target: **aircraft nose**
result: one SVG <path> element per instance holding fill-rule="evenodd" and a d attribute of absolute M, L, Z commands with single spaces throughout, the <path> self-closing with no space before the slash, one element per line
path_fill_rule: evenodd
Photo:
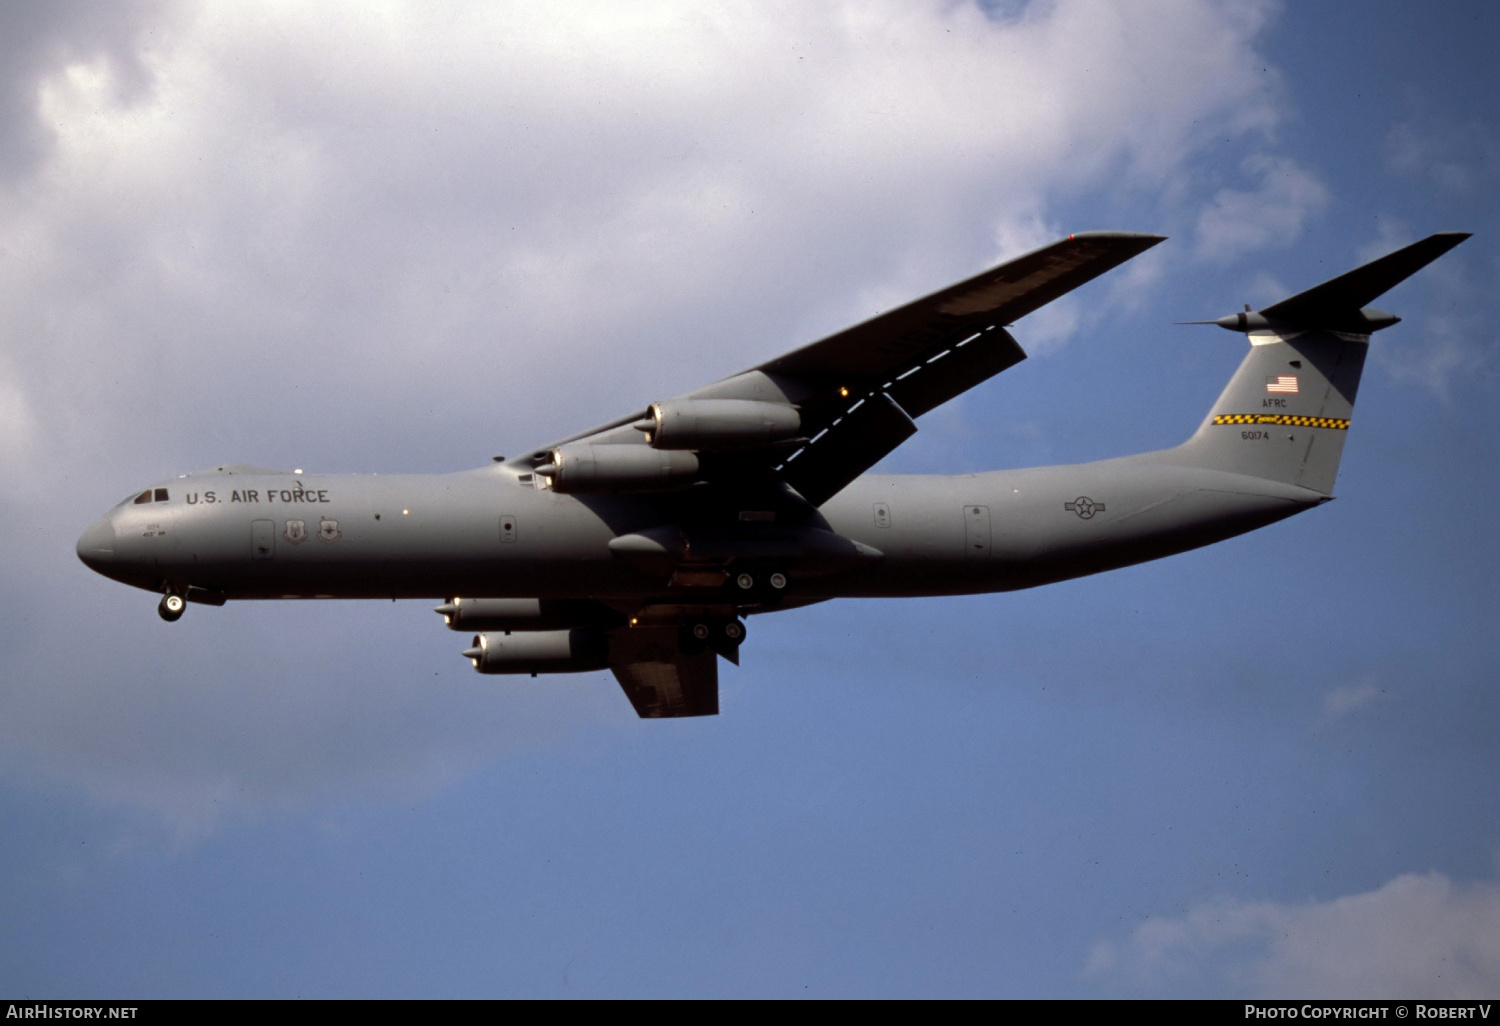
<path fill-rule="evenodd" d="M 92 523 L 79 538 L 76 548 L 78 556 L 85 565 L 97 571 L 115 559 L 115 532 L 112 520 L 106 515 Z"/>

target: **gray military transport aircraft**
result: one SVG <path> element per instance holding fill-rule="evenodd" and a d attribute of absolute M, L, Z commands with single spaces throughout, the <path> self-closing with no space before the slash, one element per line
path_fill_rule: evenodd
<path fill-rule="evenodd" d="M 161 594 L 160 616 L 174 622 L 190 602 L 285 598 L 435 598 L 449 628 L 474 634 L 466 655 L 481 674 L 527 674 L 611 670 L 642 717 L 679 717 L 718 713 L 717 658 L 738 662 L 745 616 L 846 597 L 932 596 L 1020 589 L 1117 568 L 1212 544 L 1329 501 L 1371 334 L 1399 320 L 1366 304 L 1469 237 L 1464 233 L 1436 234 L 1274 305 L 1206 322 L 1248 335 L 1249 352 L 1196 433 L 1176 448 L 1083 464 L 947 476 L 864 474 L 917 430 L 913 420 L 1025 358 L 1008 325 L 1164 240 L 1149 234 L 1092 231 L 1064 239 L 776 359 L 513 459 L 446 475 L 315 475 L 230 464 L 151 485 L 88 526 L 76 546 L 83 563 L 107 577 Z"/>

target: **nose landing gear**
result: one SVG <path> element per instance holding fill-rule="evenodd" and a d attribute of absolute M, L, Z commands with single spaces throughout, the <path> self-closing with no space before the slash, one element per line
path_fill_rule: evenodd
<path fill-rule="evenodd" d="M 182 595 L 169 591 L 162 599 L 158 607 L 158 612 L 163 621 L 174 622 L 181 618 L 185 609 L 185 599 Z"/>

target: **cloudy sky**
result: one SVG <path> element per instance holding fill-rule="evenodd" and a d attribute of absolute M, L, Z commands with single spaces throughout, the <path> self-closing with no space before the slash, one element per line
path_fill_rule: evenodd
<path fill-rule="evenodd" d="M 1493 323 L 1500 318 L 1500 137 L 1494 5 L 1198 3 L 456 4 L 91 3 L 8 4 L 0 15 L 0 508 L 8 523 L 0 554 L 0 993 L 10 996 L 989 996 L 1494 995 L 1500 988 L 1500 696 L 1495 692 L 1500 430 Z M 73 557 L 74 538 L 104 508 L 153 480 L 229 460 L 330 471 L 456 471 L 528 448 L 767 358 L 1062 234 L 1094 227 L 1159 232 L 1171 241 L 1015 329 L 1034 358 L 927 417 L 886 468 L 939 473 L 1086 460 L 1174 444 L 1190 434 L 1243 354 L 1240 337 L 1171 323 L 1269 303 L 1436 230 L 1477 236 L 1380 302 L 1406 319 L 1376 339 L 1334 503 L 1248 537 L 1159 563 L 1025 593 L 956 599 L 837 603 L 755 622 L 717 720 L 640 723 L 607 673 L 519 682 L 477 677 L 426 603 L 233 604 L 162 624 L 153 597 L 95 577 Z"/>

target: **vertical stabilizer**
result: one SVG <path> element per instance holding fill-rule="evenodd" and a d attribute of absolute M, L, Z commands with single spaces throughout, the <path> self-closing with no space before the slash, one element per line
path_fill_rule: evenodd
<path fill-rule="evenodd" d="M 1277 481 L 1331 494 L 1349 426 L 1371 334 L 1397 323 L 1400 318 L 1364 305 L 1468 238 L 1466 233 L 1438 233 L 1258 312 L 1233 314 L 1209 323 L 1245 333 L 1252 347 L 1199 430 L 1172 454 L 1192 464 Z"/>
<path fill-rule="evenodd" d="M 1196 434 L 1177 451 L 1191 463 L 1296 485 L 1331 495 L 1368 347 L 1368 337 L 1311 331 L 1284 336 L 1266 333 L 1251 336 L 1252 348 Z"/>

